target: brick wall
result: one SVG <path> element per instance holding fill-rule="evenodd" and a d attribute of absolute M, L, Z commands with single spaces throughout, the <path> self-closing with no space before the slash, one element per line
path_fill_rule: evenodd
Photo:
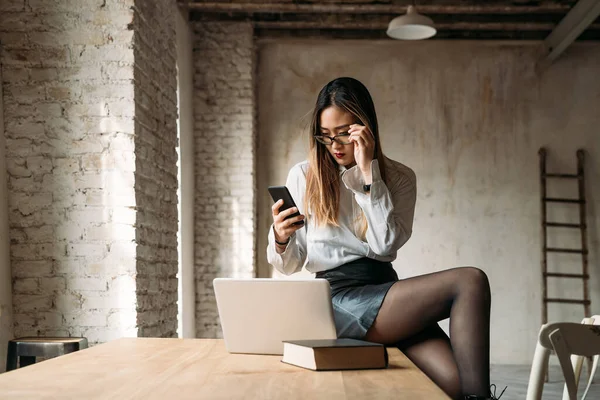
<path fill-rule="evenodd" d="M 3 345 L 13 338 L 13 334 L 12 279 L 10 265 L 10 246 L 8 216 L 7 176 L 6 172 L 4 124 L 2 98 L 2 85 L 0 84 L 0 374 L 5 371 L 5 364 L 2 360 L 6 360 L 7 346 Z M 0 72 L 0 83 L 3 80 Z"/>
<path fill-rule="evenodd" d="M 136 175 L 135 189 L 137 208 L 137 291 L 138 309 L 137 320 L 141 336 L 177 337 L 177 272 L 178 268 L 177 237 L 178 223 L 177 202 L 177 106 L 176 45 L 175 23 L 176 7 L 172 0 L 149 1 L 137 0 L 135 5 L 137 11 L 134 28 L 135 87 Z"/>
<path fill-rule="evenodd" d="M 194 54 L 195 71 L 194 84 L 194 104 L 196 165 L 195 232 L 196 332 L 198 337 L 219 337 L 221 333 L 211 280 L 218 276 L 235 277 L 253 277 L 255 261 L 254 236 L 256 230 L 255 205 L 255 124 L 253 79 L 254 73 L 254 43 L 252 26 L 248 23 L 196 23 L 193 27 L 195 33 Z"/>
<path fill-rule="evenodd" d="M 1 58 L 4 77 L 4 100 L 9 200 L 9 215 L 14 302 L 15 335 L 84 335 L 93 343 L 124 335 L 141 335 L 173 335 L 172 294 L 165 297 L 168 305 L 149 300 L 147 296 L 161 292 L 172 293 L 176 255 L 174 247 L 176 220 L 173 174 L 174 169 L 175 115 L 173 108 L 175 67 L 168 54 L 175 34 L 164 27 L 171 22 L 169 9 L 163 6 L 143 7 L 131 0 L 30 0 L 2 4 L 0 11 L 0 39 L 3 44 Z M 166 57 L 161 63 L 153 59 L 152 45 L 164 46 L 155 51 Z M 161 0 L 160 5 L 173 2 Z"/>

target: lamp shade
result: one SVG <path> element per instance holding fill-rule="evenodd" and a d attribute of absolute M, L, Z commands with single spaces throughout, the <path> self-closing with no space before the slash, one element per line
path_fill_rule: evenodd
<path fill-rule="evenodd" d="M 408 8 L 406 14 L 395 18 L 390 22 L 387 31 L 387 35 L 394 39 L 411 40 L 416 40 L 425 39 L 434 36 L 436 33 L 433 22 L 430 18 L 420 14 L 416 11 L 415 7 L 411 5 Z"/>

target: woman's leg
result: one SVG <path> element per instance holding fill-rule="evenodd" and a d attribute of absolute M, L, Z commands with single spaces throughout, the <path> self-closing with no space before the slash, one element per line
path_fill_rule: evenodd
<path fill-rule="evenodd" d="M 428 327 L 441 320 L 450 317 L 450 339 L 460 377 L 462 393 L 470 395 L 489 396 L 489 328 L 491 296 L 488 279 L 484 272 L 476 268 L 465 267 L 453 269 L 402 280 L 394 284 L 387 293 L 376 319 L 367 333 L 365 340 L 387 344 L 397 343 L 421 332 Z"/>
<path fill-rule="evenodd" d="M 398 348 L 422 371 L 453 399 L 459 399 L 462 393 L 459 374 L 448 336 L 445 333 L 436 323 L 418 334 L 413 336 L 408 339 L 398 343 Z"/>

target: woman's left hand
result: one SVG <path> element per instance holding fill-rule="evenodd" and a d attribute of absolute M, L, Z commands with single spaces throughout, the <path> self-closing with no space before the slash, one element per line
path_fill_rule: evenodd
<path fill-rule="evenodd" d="M 372 179 L 371 174 L 371 163 L 374 157 L 375 143 L 374 138 L 368 127 L 358 124 L 350 125 L 349 134 L 350 132 L 350 141 L 354 143 L 354 156 L 357 166 L 362 171 L 366 184 L 370 184 Z"/>

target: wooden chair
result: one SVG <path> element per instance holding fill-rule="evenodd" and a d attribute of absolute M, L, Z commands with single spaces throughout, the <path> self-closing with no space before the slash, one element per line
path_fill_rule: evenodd
<path fill-rule="evenodd" d="M 575 377 L 575 385 L 578 387 L 584 360 L 585 358 L 588 362 L 588 382 L 583 398 L 587 396 L 597 369 L 598 363 L 600 356 L 597 355 L 592 358 L 587 358 L 577 355 L 571 355 L 571 362 Z M 591 325 L 600 325 L 600 315 L 594 315 L 593 317 L 582 319 L 582 324 Z M 563 393 L 563 400 L 569 400 L 569 393 L 566 384 Z"/>
<path fill-rule="evenodd" d="M 577 400 L 577 386 L 575 382 L 575 375 L 570 358 L 571 354 L 586 357 L 600 355 L 600 326 L 571 323 L 552 323 L 543 325 L 540 330 L 539 337 L 535 352 L 527 393 L 526 400 L 541 400 L 543 388 L 545 370 L 551 350 L 555 351 L 561 367 L 570 400 Z M 587 389 L 583 399 L 587 394 Z"/>

